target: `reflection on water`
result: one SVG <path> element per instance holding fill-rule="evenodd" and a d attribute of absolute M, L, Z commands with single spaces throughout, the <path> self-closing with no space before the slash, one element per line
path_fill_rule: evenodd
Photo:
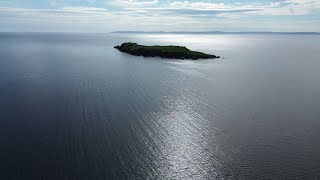
<path fill-rule="evenodd" d="M 2 145 L 0 159 L 2 163 L 0 177 L 4 179 L 177 179 L 230 179 L 319 178 L 320 142 L 318 129 L 320 116 L 318 108 L 320 104 L 319 60 L 319 36 L 303 35 L 145 35 L 74 34 L 1 33 L 0 38 L 0 110 L 0 140 Z M 153 58 L 134 57 L 114 50 L 112 46 L 129 41 L 144 44 L 172 44 L 223 56 L 225 59 L 194 61 L 168 60 Z"/>

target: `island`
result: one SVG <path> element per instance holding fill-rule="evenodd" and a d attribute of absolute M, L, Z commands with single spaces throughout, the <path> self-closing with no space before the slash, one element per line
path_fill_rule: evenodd
<path fill-rule="evenodd" d="M 127 43 L 123 43 L 123 44 L 119 46 L 120 45 L 113 47 L 115 48 L 122 52 L 130 54 L 136 56 L 153 57 L 157 57 L 173 59 L 190 59 L 194 60 L 203 59 L 208 59 L 221 58 L 218 56 L 202 53 L 203 52 L 192 51 L 185 47 L 179 46 L 157 46 L 159 45 L 153 46 L 148 46 L 140 45 L 136 43 L 129 42 Z"/>

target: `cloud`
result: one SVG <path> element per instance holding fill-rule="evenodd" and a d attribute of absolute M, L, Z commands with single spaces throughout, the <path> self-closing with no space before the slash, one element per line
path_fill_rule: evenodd
<path fill-rule="evenodd" d="M 48 2 L 51 6 L 56 7 L 61 6 L 59 7 L 63 6 L 67 6 L 72 5 L 76 3 L 80 3 L 83 2 L 87 3 L 92 4 L 96 2 L 96 0 L 48 0 Z"/>
<path fill-rule="evenodd" d="M 275 2 L 265 3 L 252 2 L 250 3 L 215 3 L 211 1 L 202 2 L 180 1 L 136 0 L 113 0 L 105 5 L 105 9 L 100 3 L 100 6 L 95 6 L 98 1 L 92 0 L 81 1 L 86 3 L 79 3 L 81 0 L 48 0 L 52 6 L 45 9 L 33 9 L 13 7 L 0 7 L 0 22 L 2 25 L 0 29 L 19 26 L 25 28 L 48 31 L 109 31 L 125 29 L 126 30 L 162 30 L 173 31 L 189 29 L 196 31 L 207 30 L 244 29 L 248 28 L 259 29 L 265 28 L 278 22 L 277 27 L 284 26 L 291 28 L 300 25 L 313 24 L 320 23 L 316 20 L 309 21 L 303 20 L 298 20 L 293 16 L 297 16 L 319 13 L 320 9 L 320 0 L 284 0 Z M 274 16 L 291 17 L 288 19 L 276 20 L 280 18 Z M 319 26 L 309 25 L 310 29 L 320 28 Z"/>
<path fill-rule="evenodd" d="M 288 0 L 276 2 L 264 3 L 241 3 L 227 4 L 223 3 L 201 2 L 179 1 L 174 1 L 166 3 L 161 4 L 157 4 L 157 7 L 152 6 L 158 2 L 156 1 L 148 1 L 148 4 L 140 5 L 138 3 L 147 3 L 144 1 L 139 1 L 121 0 L 117 0 L 113 2 L 122 2 L 123 11 L 126 11 L 144 14 L 151 14 L 166 15 L 171 14 L 191 16 L 202 16 L 213 17 L 215 16 L 220 17 L 231 18 L 251 15 L 252 16 L 269 15 L 275 16 L 280 15 L 301 15 L 310 13 L 312 9 L 319 7 L 320 1 L 316 0 Z M 129 1 L 133 4 L 128 3 Z"/>
<path fill-rule="evenodd" d="M 168 16 L 164 18 L 157 18 L 153 15 L 149 16 L 141 15 L 133 15 L 129 13 L 113 12 L 107 10 L 103 8 L 81 7 L 66 7 L 55 9 L 28 9 L 22 8 L 0 7 L 0 23 L 4 20 L 4 16 L 6 22 L 12 24 L 16 24 L 23 23 L 25 27 L 37 25 L 38 26 L 49 26 L 57 29 L 51 29 L 56 30 L 63 26 L 72 26 L 77 27 L 79 26 L 84 27 L 84 31 L 88 31 L 88 27 L 92 28 L 94 27 L 98 27 L 101 29 L 109 28 L 107 31 L 117 30 L 111 27 L 118 28 L 122 27 L 125 28 L 131 27 L 133 28 L 148 26 L 171 26 L 173 27 L 177 24 L 182 23 L 187 23 L 194 20 L 190 19 L 192 18 L 172 16 Z"/>
<path fill-rule="evenodd" d="M 58 9 L 58 11 L 73 12 L 91 12 L 95 13 L 96 12 L 100 12 L 107 11 L 107 9 L 105 8 L 88 7 L 82 6 L 78 6 L 74 7 L 73 6 L 69 7 L 65 7 Z"/>
<path fill-rule="evenodd" d="M 168 6 L 172 8 L 183 8 L 200 9 L 204 9 L 202 10 L 209 9 L 228 9 L 232 8 L 232 6 L 224 4 L 225 3 L 214 3 L 202 2 L 198 2 L 180 1 L 169 2 Z"/>
<path fill-rule="evenodd" d="M 12 17 L 23 16 L 26 18 L 35 16 L 39 16 L 39 18 L 47 18 L 49 19 L 55 17 L 51 15 L 53 15 L 65 17 L 76 14 L 89 14 L 87 13 L 96 14 L 107 13 L 107 9 L 103 8 L 87 7 L 80 6 L 78 7 L 66 7 L 55 9 L 36 9 L 18 8 L 4 7 L 0 7 L 0 15 L 6 15 L 6 17 Z"/>
<path fill-rule="evenodd" d="M 148 7 L 153 6 L 159 3 L 159 1 L 157 0 L 148 0 L 150 1 L 145 0 L 141 1 L 142 0 L 114 0 L 110 3 L 114 5 L 114 6 L 125 7 L 123 8 L 134 7 Z"/>
<path fill-rule="evenodd" d="M 227 14 L 240 13 L 251 12 L 260 11 L 260 9 L 201 9 L 183 8 L 127 8 L 126 10 L 139 13 L 152 14 L 171 15 L 180 15 L 195 16 L 199 15 L 214 16 L 218 14 Z"/>
<path fill-rule="evenodd" d="M 263 10 L 258 13 L 258 15 L 285 16 L 295 16 L 313 14 L 319 14 L 320 8 L 320 1 L 318 0 L 285 0 L 283 1 L 273 2 L 268 5 L 261 6 L 259 7 Z M 255 6 L 258 7 L 260 6 Z"/>

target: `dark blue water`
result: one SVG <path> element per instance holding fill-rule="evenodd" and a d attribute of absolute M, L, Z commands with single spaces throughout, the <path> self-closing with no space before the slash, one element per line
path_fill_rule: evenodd
<path fill-rule="evenodd" d="M 51 179 L 55 180 L 72 179 L 78 180 L 87 179 L 271 179 L 279 178 L 320 179 L 320 48 L 320 36 L 314 35 L 156 35 L 64 34 L 24 33 L 0 33 L 0 179 Z M 193 49 L 222 56 L 224 59 L 193 61 L 166 60 L 154 58 L 133 57 L 119 52 L 111 47 L 127 41 L 131 41 L 146 44 L 166 44 L 183 45 Z"/>

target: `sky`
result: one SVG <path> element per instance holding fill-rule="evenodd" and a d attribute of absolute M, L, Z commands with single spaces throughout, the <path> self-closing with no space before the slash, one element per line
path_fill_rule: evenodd
<path fill-rule="evenodd" d="M 0 31 L 5 32 L 91 32 L 102 33 L 116 31 L 226 31 L 262 31 L 285 32 L 320 32 L 320 0 L 89 0 L 0 0 Z"/>

